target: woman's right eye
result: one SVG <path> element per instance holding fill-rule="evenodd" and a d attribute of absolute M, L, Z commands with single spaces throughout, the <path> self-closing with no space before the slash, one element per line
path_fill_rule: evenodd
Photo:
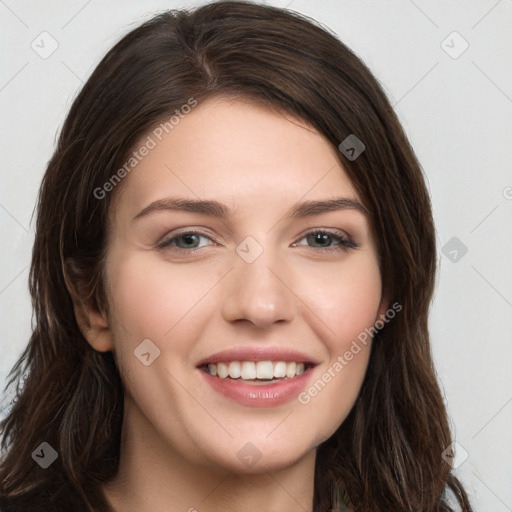
<path fill-rule="evenodd" d="M 158 248 L 162 249 L 171 247 L 180 251 L 191 252 L 209 244 L 201 244 L 201 239 L 213 241 L 210 237 L 202 233 L 191 231 L 183 232 L 167 238 L 158 244 Z"/>

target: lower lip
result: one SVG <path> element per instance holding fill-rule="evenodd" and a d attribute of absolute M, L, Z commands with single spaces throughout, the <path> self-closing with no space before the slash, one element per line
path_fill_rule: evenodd
<path fill-rule="evenodd" d="M 232 399 L 242 405 L 252 407 L 274 407 L 285 403 L 297 397 L 305 387 L 312 373 L 311 368 L 300 375 L 272 384 L 265 385 L 259 384 L 250 384 L 242 381 L 227 378 L 223 379 L 212 375 L 206 372 L 202 369 L 199 369 L 207 383 L 217 392 L 228 398 Z"/>

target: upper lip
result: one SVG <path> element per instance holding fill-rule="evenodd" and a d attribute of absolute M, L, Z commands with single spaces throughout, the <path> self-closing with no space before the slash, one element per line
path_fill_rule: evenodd
<path fill-rule="evenodd" d="M 314 365 L 319 364 L 316 360 L 296 350 L 292 349 L 276 347 L 260 347 L 254 346 L 252 347 L 237 347 L 221 351 L 202 359 L 197 365 L 199 367 L 220 362 L 239 361 L 278 361 L 304 363 Z"/>

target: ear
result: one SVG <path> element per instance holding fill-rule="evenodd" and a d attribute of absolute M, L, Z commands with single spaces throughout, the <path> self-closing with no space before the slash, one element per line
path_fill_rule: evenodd
<path fill-rule="evenodd" d="M 386 294 L 383 292 L 381 296 L 381 299 L 377 313 L 376 320 L 377 320 L 386 316 L 386 312 L 388 311 L 389 307 L 389 302 L 390 302 Z"/>
<path fill-rule="evenodd" d="M 90 267 L 82 266 L 72 259 L 67 259 L 63 265 L 63 272 L 66 286 L 72 299 L 75 317 L 78 326 L 84 337 L 93 348 L 101 353 L 113 350 L 112 335 L 107 314 L 100 307 L 89 286 L 92 281 L 91 276 L 92 271 Z"/>

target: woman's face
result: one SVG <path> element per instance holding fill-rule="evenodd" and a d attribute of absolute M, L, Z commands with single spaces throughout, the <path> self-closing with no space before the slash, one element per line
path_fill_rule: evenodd
<path fill-rule="evenodd" d="M 244 473 L 273 470 L 298 461 L 332 435 L 347 416 L 357 397 L 367 366 L 371 343 L 359 343 L 356 352 L 353 342 L 385 312 L 375 239 L 356 193 L 331 145 L 313 129 L 247 102 L 212 99 L 197 106 L 167 133 L 157 130 L 144 135 L 139 145 L 154 146 L 127 176 L 113 212 L 106 269 L 110 307 L 109 330 L 125 389 L 125 426 L 151 444 L 194 463 Z"/>

